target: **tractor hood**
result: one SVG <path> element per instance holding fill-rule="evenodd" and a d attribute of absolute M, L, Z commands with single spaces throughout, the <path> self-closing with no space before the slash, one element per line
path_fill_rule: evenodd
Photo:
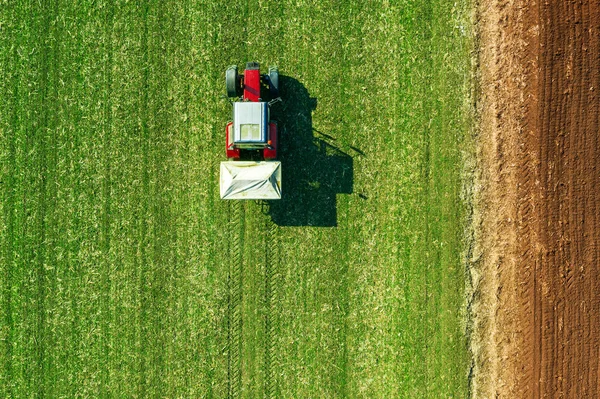
<path fill-rule="evenodd" d="M 222 199 L 260 199 L 264 200 L 281 198 L 281 163 L 277 161 L 249 162 L 248 161 L 231 161 L 227 162 L 221 162 L 220 169 L 220 195 Z"/>

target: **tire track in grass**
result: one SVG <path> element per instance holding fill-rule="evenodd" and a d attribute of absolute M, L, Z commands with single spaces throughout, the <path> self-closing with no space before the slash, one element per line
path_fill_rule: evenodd
<path fill-rule="evenodd" d="M 55 153 L 51 147 L 56 144 L 56 135 L 50 133 L 55 124 L 56 104 L 54 100 L 56 96 L 56 85 L 59 61 L 57 46 L 59 42 L 58 34 L 59 30 L 54 19 L 57 12 L 58 2 L 43 3 L 42 34 L 40 40 L 41 53 L 40 68 L 40 96 L 39 100 L 40 118 L 34 131 L 35 146 L 39 146 L 39 166 L 37 179 L 37 205 L 38 209 L 36 225 L 35 253 L 36 263 L 35 277 L 36 285 L 36 310 L 35 349 L 36 353 L 35 368 L 36 392 L 39 398 L 45 397 L 52 387 L 52 360 L 51 341 L 49 337 L 53 332 L 47 327 L 52 316 L 54 281 L 50 272 L 56 269 L 56 262 L 53 258 L 53 251 L 47 251 L 47 248 L 52 248 L 55 240 L 53 229 L 53 208 L 52 204 L 55 200 L 55 178 Z"/>
<path fill-rule="evenodd" d="M 242 290 L 243 278 L 243 259 L 242 254 L 244 242 L 245 216 L 244 203 L 241 201 L 233 201 L 230 203 L 229 238 L 229 265 L 228 288 L 228 308 L 227 312 L 228 326 L 228 398 L 240 398 L 242 377 L 241 354 L 243 342 L 242 341 L 242 306 L 243 294 Z"/>
<path fill-rule="evenodd" d="M 279 320 L 278 315 L 279 310 L 278 293 L 280 285 L 279 254 L 279 249 L 277 241 L 278 231 L 278 226 L 267 217 L 266 219 L 265 238 L 265 252 L 264 301 L 263 308 L 265 312 L 264 319 L 264 398 L 271 398 L 277 397 L 277 379 L 274 371 L 278 369 L 279 365 L 277 338 L 278 338 L 278 324 Z"/>

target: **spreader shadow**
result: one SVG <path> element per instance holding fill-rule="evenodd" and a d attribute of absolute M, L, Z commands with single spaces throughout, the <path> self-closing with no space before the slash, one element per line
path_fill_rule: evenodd
<path fill-rule="evenodd" d="M 311 98 L 305 86 L 294 78 L 280 75 L 280 91 L 283 102 L 272 107 L 272 118 L 278 122 L 280 146 L 278 156 L 282 164 L 282 199 L 270 202 L 269 213 L 274 223 L 281 226 L 314 226 L 333 227 L 337 226 L 337 213 L 336 194 L 353 194 L 353 159 L 334 145 L 335 138 L 325 133 L 316 131 L 312 126 L 312 112 L 317 108 L 317 98 Z"/>

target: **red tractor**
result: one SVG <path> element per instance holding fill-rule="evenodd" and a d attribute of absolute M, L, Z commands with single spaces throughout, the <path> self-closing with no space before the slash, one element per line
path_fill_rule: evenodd
<path fill-rule="evenodd" d="M 259 63 L 249 61 L 243 74 L 238 74 L 237 66 L 230 66 L 226 71 L 226 87 L 228 97 L 237 99 L 231 102 L 233 109 L 233 120 L 226 124 L 226 154 L 229 161 L 221 163 L 220 193 L 222 199 L 281 199 L 281 163 L 277 161 L 278 135 L 277 124 L 270 119 L 270 109 L 273 104 L 282 100 L 279 96 L 279 76 L 277 67 L 270 67 L 267 74 L 261 75 Z M 270 101 L 263 101 L 263 94 L 267 94 Z"/>

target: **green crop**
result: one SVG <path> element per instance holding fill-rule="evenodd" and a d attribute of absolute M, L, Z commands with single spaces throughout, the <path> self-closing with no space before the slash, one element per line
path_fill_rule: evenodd
<path fill-rule="evenodd" d="M 466 333 L 465 271 L 469 201 L 465 166 L 472 154 L 472 50 L 471 4 L 439 0 L 391 1 L 124 1 L 12 1 L 0 6 L 0 283 L 0 398 L 196 397 L 379 398 L 465 397 L 468 393 L 470 358 Z M 280 67 L 283 103 L 274 105 L 273 117 L 279 121 L 284 180 L 282 201 L 271 204 L 221 201 L 218 194 L 219 162 L 225 160 L 224 134 L 231 107 L 220 96 L 225 93 L 224 71 L 229 64 L 243 66 L 247 60 Z"/>

